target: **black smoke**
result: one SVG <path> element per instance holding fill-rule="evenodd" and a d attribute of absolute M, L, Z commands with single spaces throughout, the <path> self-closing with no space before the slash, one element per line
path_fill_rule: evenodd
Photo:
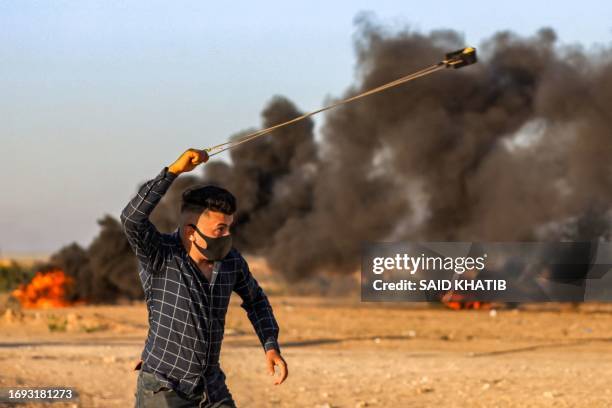
<path fill-rule="evenodd" d="M 106 215 L 97 221 L 101 229 L 98 235 L 86 249 L 75 243 L 67 245 L 52 255 L 47 266 L 41 269 L 59 268 L 74 279 L 74 284 L 70 289 L 67 300 L 83 300 L 94 303 L 105 302 L 115 302 L 121 300 L 142 299 L 143 293 L 137 271 L 137 262 L 126 239 L 120 223 L 113 216 Z"/>
<path fill-rule="evenodd" d="M 443 71 L 331 111 L 324 119 L 321 142 L 315 144 L 311 122 L 289 127 L 231 151 L 231 164 L 211 163 L 205 169 L 205 176 L 235 190 L 241 209 L 237 231 L 243 249 L 265 255 L 274 268 L 290 279 L 305 278 L 319 272 L 352 272 L 358 268 L 361 242 L 387 240 L 431 240 L 509 241 L 569 239 L 560 233 L 562 225 L 576 225 L 591 234 L 579 233 L 581 239 L 595 239 L 609 234 L 612 191 L 612 119 L 608 108 L 612 102 L 612 64 L 609 50 L 596 54 L 574 47 L 558 45 L 554 30 L 546 28 L 527 38 L 508 32 L 500 32 L 479 46 L 480 63 L 460 70 Z M 466 46 L 462 36 L 450 29 L 423 34 L 408 30 L 391 33 L 367 20 L 360 21 L 356 43 L 358 80 L 342 97 L 351 96 L 439 61 L 444 53 Z M 286 99 L 276 97 L 264 111 L 264 127 L 282 121 L 301 113 Z"/>
<path fill-rule="evenodd" d="M 307 279 L 317 274 L 350 273 L 358 269 L 362 242 L 400 240 L 429 241 L 463 240 L 478 241 L 587 240 L 610 237 L 612 186 L 612 47 L 595 51 L 559 44 L 553 30 L 546 27 L 528 38 L 501 31 L 478 46 L 479 63 L 459 70 L 445 70 L 330 111 L 324 116 L 320 141 L 315 139 L 314 124 L 310 119 L 285 127 L 228 152 L 230 161 L 213 160 L 205 165 L 202 177 L 187 175 L 178 178 L 151 218 L 161 231 L 170 232 L 176 227 L 181 191 L 195 184 L 213 183 L 226 187 L 237 196 L 239 209 L 234 230 L 235 244 L 243 252 L 265 256 L 274 269 L 289 280 Z M 355 84 L 337 99 L 345 98 L 390 81 L 439 61 L 445 53 L 468 45 L 457 31 L 439 30 L 425 34 L 411 30 L 389 31 L 364 17 L 358 22 L 355 43 L 357 67 Z M 128 298 L 140 297 L 140 284 L 134 271 L 135 261 L 116 220 L 106 219 L 97 239 L 87 251 L 72 247 L 64 258 L 89 259 L 73 274 L 84 277 L 82 292 L 101 298 L 114 297 L 117 291 Z M 262 128 L 277 124 L 304 113 L 286 97 L 275 96 L 262 111 Z"/>

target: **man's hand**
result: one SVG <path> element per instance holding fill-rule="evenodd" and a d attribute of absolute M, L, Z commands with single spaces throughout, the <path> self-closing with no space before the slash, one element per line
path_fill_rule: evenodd
<path fill-rule="evenodd" d="M 274 380 L 274 384 L 277 385 L 281 384 L 287 378 L 288 374 L 288 370 L 287 365 L 285 361 L 276 350 L 272 349 L 266 352 L 266 359 L 268 372 L 272 377 L 275 373 L 275 366 L 279 366 L 281 375 Z"/>
<path fill-rule="evenodd" d="M 204 150 L 195 149 L 191 148 L 186 151 L 172 164 L 167 168 L 170 172 L 178 175 L 182 173 L 191 171 L 200 164 L 208 161 L 209 157 L 206 151 Z"/>

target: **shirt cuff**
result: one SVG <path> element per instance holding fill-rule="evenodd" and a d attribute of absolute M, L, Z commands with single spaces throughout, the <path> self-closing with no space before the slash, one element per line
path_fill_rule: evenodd
<path fill-rule="evenodd" d="M 277 341 L 273 339 L 270 339 L 266 341 L 264 345 L 264 349 L 266 352 L 270 350 L 276 350 L 280 355 L 280 349 Z"/>
<path fill-rule="evenodd" d="M 168 168 L 167 166 L 163 168 L 159 174 L 159 177 L 163 179 L 167 179 L 168 181 L 172 181 L 178 177 L 178 174 L 173 173 L 169 171 L 169 166 Z"/>

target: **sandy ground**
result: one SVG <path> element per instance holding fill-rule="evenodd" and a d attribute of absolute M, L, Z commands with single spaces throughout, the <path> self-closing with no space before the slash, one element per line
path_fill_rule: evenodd
<path fill-rule="evenodd" d="M 230 389 L 240 407 L 426 407 L 439 405 L 481 407 L 603 407 L 612 405 L 612 307 L 605 305 L 582 305 L 579 309 L 561 305 L 531 307 L 519 310 L 473 311 L 456 311 L 422 305 L 372 304 L 346 299 L 270 296 L 280 325 L 282 350 L 291 371 L 285 384 L 274 386 L 264 367 L 264 354 L 236 297 L 231 302 L 221 360 Z M 66 386 L 76 388 L 81 395 L 78 404 L 56 404 L 52 406 L 128 407 L 133 405 L 136 375 L 132 368 L 139 357 L 147 329 L 146 309 L 143 303 L 121 306 L 83 306 L 49 310 L 25 310 L 22 315 L 7 312 L 0 321 L 0 386 Z"/>

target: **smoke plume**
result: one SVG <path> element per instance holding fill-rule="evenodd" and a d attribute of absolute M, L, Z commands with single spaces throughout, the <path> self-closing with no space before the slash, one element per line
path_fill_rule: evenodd
<path fill-rule="evenodd" d="M 428 241 L 464 240 L 471 241 L 586 240 L 610 237 L 612 186 L 612 67 L 611 48 L 589 53 L 577 46 L 560 46 L 552 29 L 544 28 L 531 37 L 521 37 L 509 32 L 499 32 L 478 47 L 479 63 L 460 70 L 445 70 L 333 110 L 325 116 L 320 140 L 315 140 L 313 122 L 307 119 L 229 151 L 231 162 L 213 160 L 205 165 L 203 177 L 183 176 L 176 181 L 151 218 L 163 233 L 175 229 L 181 192 L 194 184 L 214 183 L 226 187 L 237 196 L 239 209 L 234 229 L 235 245 L 243 252 L 265 256 L 273 268 L 289 280 L 306 279 L 320 273 L 349 273 L 358 269 L 362 242 L 399 240 Z M 355 43 L 357 59 L 356 81 L 339 99 L 370 89 L 439 61 L 445 53 L 468 45 L 456 31 L 442 30 L 424 34 L 409 30 L 391 32 L 364 17 L 359 22 Z M 131 298 L 141 295 L 134 259 L 115 219 L 103 219 L 100 235 L 87 251 L 73 248 L 64 252 L 62 259 L 88 258 L 74 274 L 84 278 L 82 291 L 98 298 L 108 298 L 118 291 Z M 263 128 L 294 118 L 303 112 L 286 97 L 275 96 L 262 112 Z"/>
<path fill-rule="evenodd" d="M 358 268 L 363 241 L 424 240 L 515 241 L 545 239 L 594 239 L 609 234 L 612 191 L 612 117 L 607 108 L 612 102 L 612 64 L 609 51 L 593 54 L 576 47 L 558 46 L 554 30 L 544 28 L 528 39 L 502 31 L 479 46 L 480 62 L 465 69 L 443 71 L 336 109 L 326 115 L 320 143 L 314 143 L 312 122 L 289 127 L 231 151 L 231 165 L 213 162 L 205 168 L 205 178 L 227 186 L 237 194 L 241 210 L 237 229 L 243 249 L 265 255 L 273 267 L 290 279 L 304 278 L 319 272 L 352 272 Z M 357 39 L 358 81 L 341 97 L 347 97 L 390 81 L 440 60 L 444 53 L 466 46 L 460 34 L 450 30 L 434 31 L 427 35 L 407 30 L 390 34 L 367 19 L 360 21 Z M 276 97 L 264 111 L 264 127 L 289 119 L 300 113 L 290 101 Z M 574 224 L 574 236 L 560 233 L 570 230 Z"/>
<path fill-rule="evenodd" d="M 101 229 L 99 234 L 86 249 L 75 243 L 67 245 L 51 256 L 47 268 L 60 268 L 69 276 L 74 279 L 75 284 L 68 296 L 70 301 L 80 299 L 95 303 L 102 302 L 114 302 L 127 299 L 142 299 L 143 293 L 137 271 L 137 261 L 127 241 L 121 225 L 118 220 L 109 215 L 106 215 L 97 221 Z"/>

